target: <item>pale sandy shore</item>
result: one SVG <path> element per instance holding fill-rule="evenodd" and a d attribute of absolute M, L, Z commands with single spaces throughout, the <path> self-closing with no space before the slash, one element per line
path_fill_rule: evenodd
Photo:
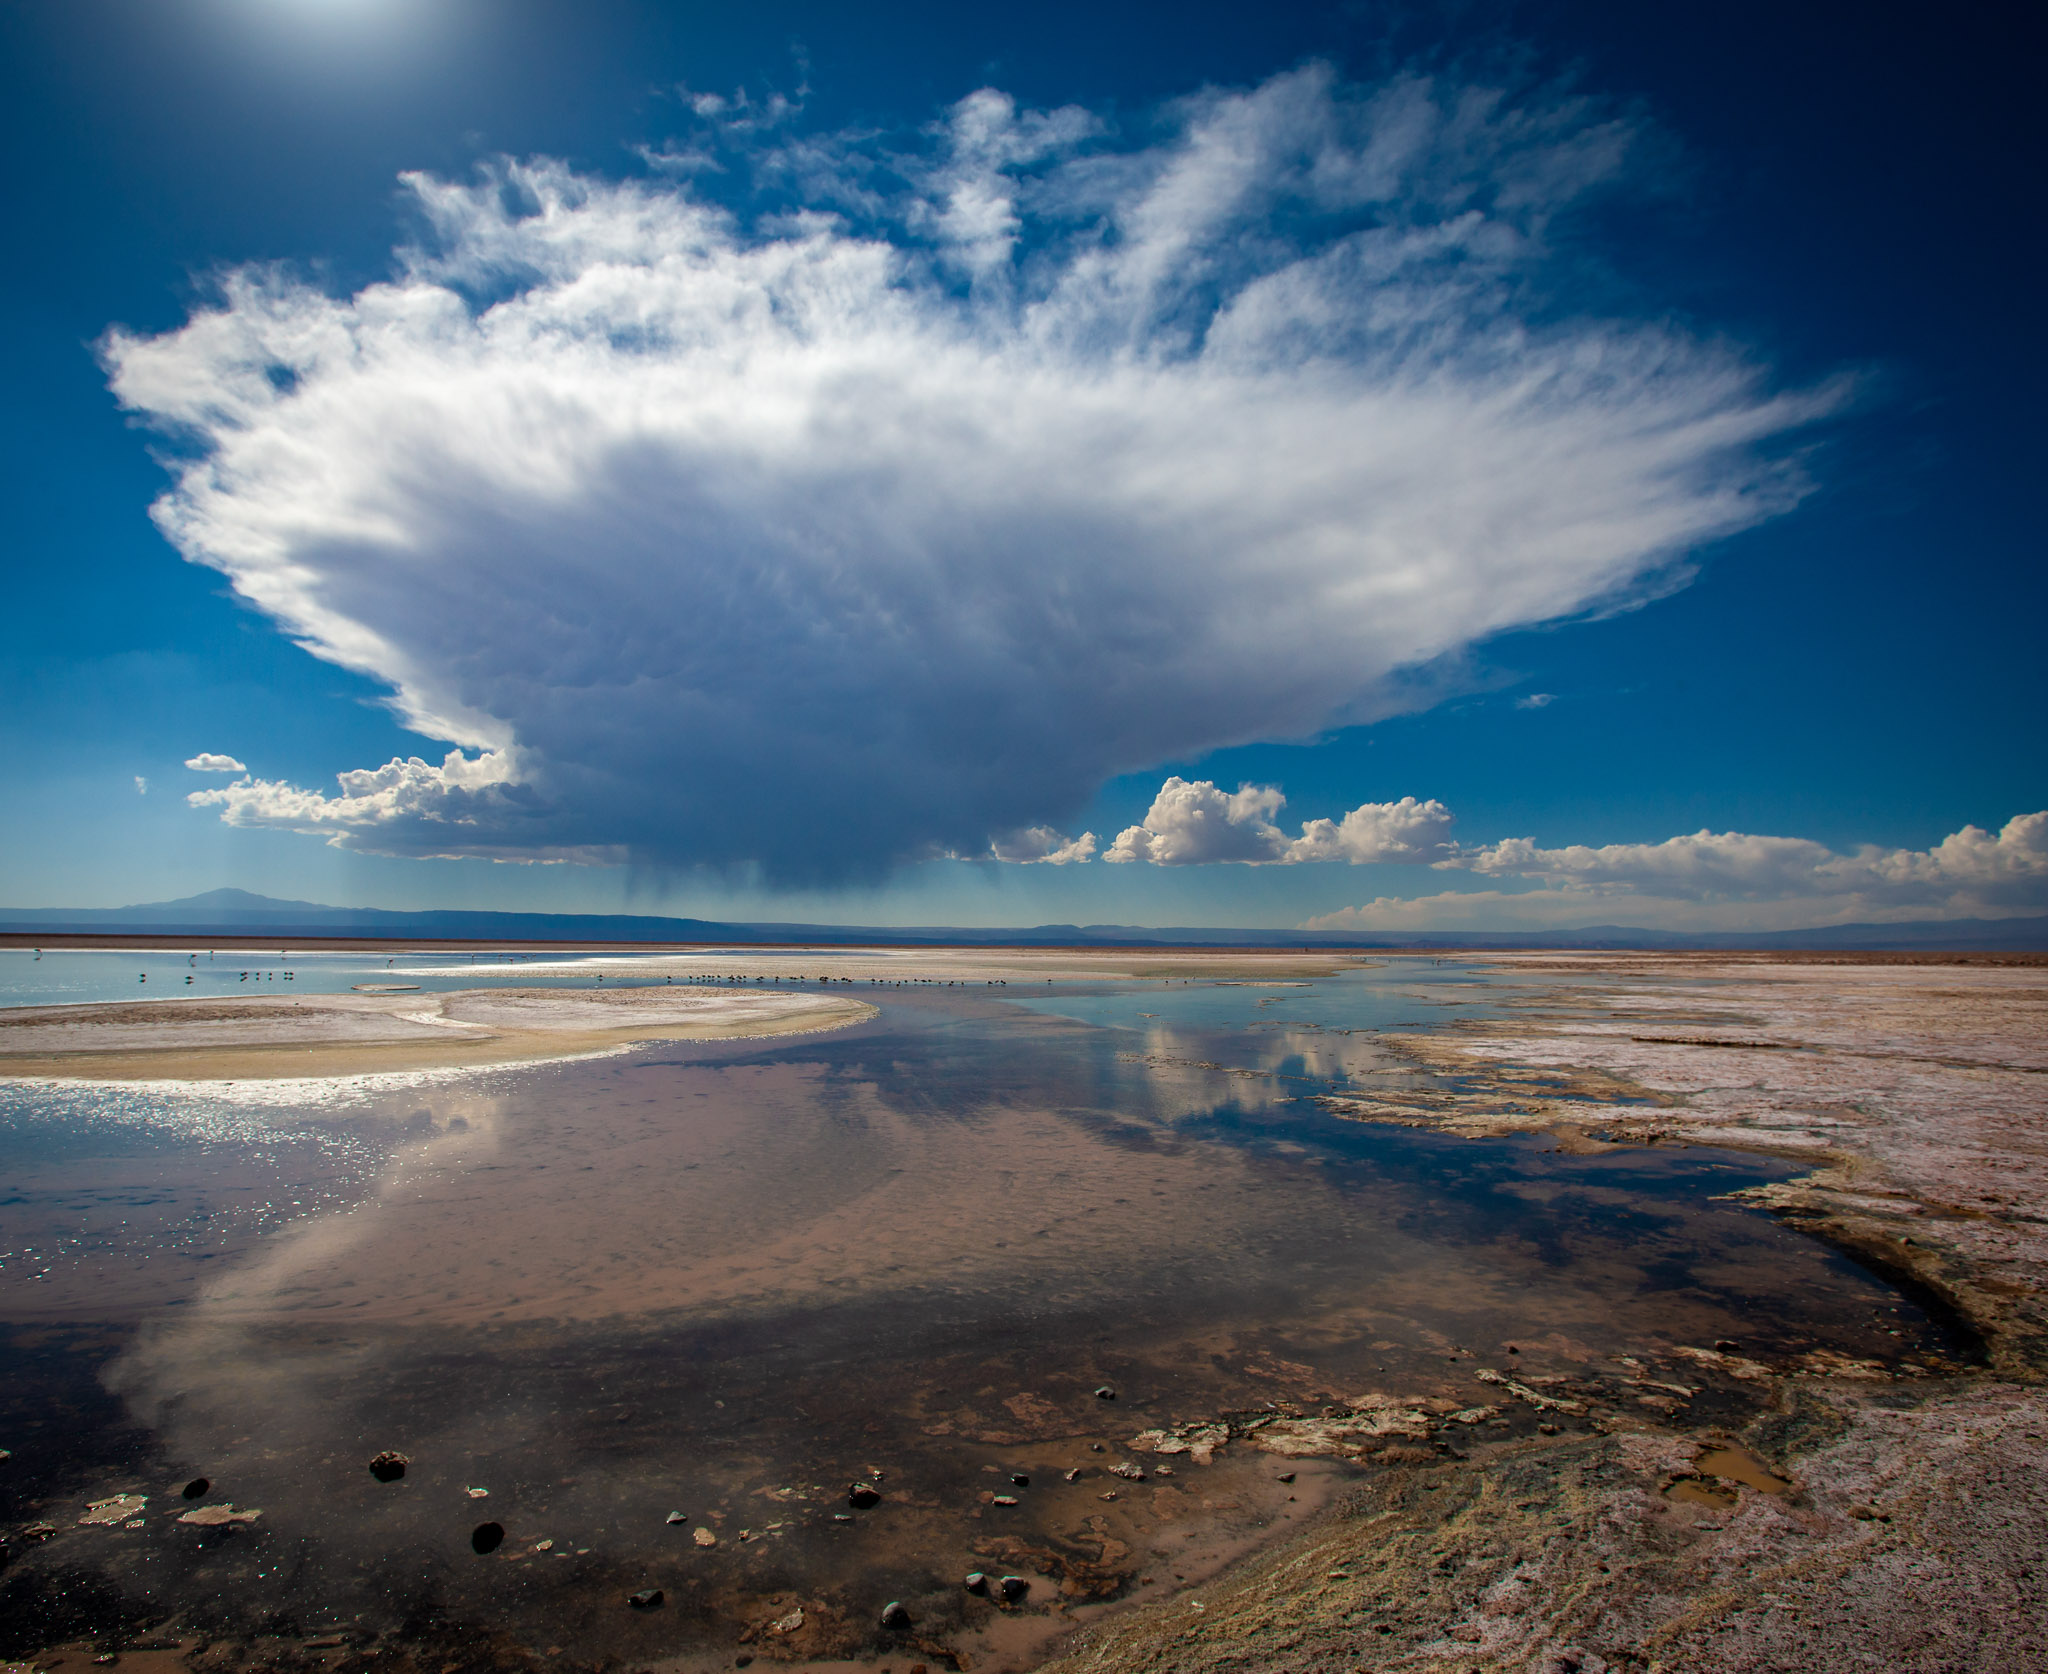
<path fill-rule="evenodd" d="M 663 985 L 605 990 L 507 988 L 435 993 L 353 993 L 26 1007 L 0 1011 L 0 1076 L 31 1079 L 228 1081 L 320 1077 L 495 1065 L 578 1057 L 652 1039 L 722 1039 L 792 1034 L 845 1027 L 875 1015 L 875 1007 L 843 993 Z"/>

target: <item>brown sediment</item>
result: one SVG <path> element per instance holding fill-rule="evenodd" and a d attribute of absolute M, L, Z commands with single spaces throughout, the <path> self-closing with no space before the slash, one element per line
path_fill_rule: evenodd
<path fill-rule="evenodd" d="M 0 1010 L 0 1077 L 124 1081 L 222 1081 L 347 1077 L 407 1071 L 491 1066 L 585 1056 L 657 1039 L 714 1040 L 782 1035 L 843 1027 L 875 1016 L 875 1007 L 843 994 L 664 986 L 591 991 L 519 988 L 438 993 L 352 993 L 29 1007 Z"/>

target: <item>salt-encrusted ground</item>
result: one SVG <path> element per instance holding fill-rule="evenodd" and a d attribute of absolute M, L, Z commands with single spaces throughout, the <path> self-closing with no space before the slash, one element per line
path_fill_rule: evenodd
<path fill-rule="evenodd" d="M 1511 1017 L 1402 1041 L 1383 1096 L 1322 1100 L 1335 1114 L 1477 1137 L 1540 1129 L 1573 1146 L 1692 1143 L 1751 1149 L 1813 1164 L 1806 1176 L 1748 1194 L 1762 1205 L 1945 1302 L 1986 1344 L 1983 1369 L 1938 1375 L 1871 1364 L 1758 1365 L 1735 1350 L 1689 1345 L 1619 1384 L 1554 1380 L 1528 1394 L 1573 1403 L 1554 1437 L 1456 1444 L 1460 1416 L 1416 1408 L 1406 1450 L 1358 1434 L 1385 1425 L 1385 1413 L 1324 1415 L 1322 1449 L 1375 1465 L 1346 1503 L 1304 1536 L 1209 1587 L 1084 1634 L 1052 1671 L 1140 1671 L 1470 1670 L 1597 1674 L 1607 1671 L 1999 1671 L 2048 1667 L 2048 1105 L 2048 970 L 2039 964 L 1729 961 L 1630 955 L 1504 958 L 1499 964 L 1571 982 L 1530 992 Z M 1689 1398 L 1627 1397 L 1626 1384 L 1697 1394 L 1731 1378 L 1770 1392 L 1767 1410 L 1732 1437 L 1688 1423 Z M 1712 1475 L 1713 1450 L 1730 1444 L 1783 1481 L 1766 1492 Z M 1226 1447 L 1266 1446 L 1255 1431 L 1232 1435 Z"/>

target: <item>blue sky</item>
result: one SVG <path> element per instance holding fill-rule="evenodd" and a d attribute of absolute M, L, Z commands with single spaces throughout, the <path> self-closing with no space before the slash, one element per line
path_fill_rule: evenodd
<path fill-rule="evenodd" d="M 2019 14 L 1947 17 L 1839 6 L 1622 7 L 727 7 L 463 0 L 82 0 L 0 13 L 18 253 L 3 271 L 8 576 L 6 902 L 105 906 L 228 885 L 337 903 L 611 909 L 845 922 L 1753 926 L 2048 911 L 2040 519 L 2039 164 Z"/>

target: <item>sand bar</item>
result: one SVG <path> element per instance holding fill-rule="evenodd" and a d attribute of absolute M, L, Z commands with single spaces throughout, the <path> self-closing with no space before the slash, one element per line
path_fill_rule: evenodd
<path fill-rule="evenodd" d="M 444 992 L 316 994 L 23 1007 L 0 1011 L 0 1076 L 108 1080 L 236 1080 L 335 1076 L 490 1065 L 581 1056 L 653 1039 L 723 1039 L 780 1035 L 846 1027 L 875 1015 L 875 1007 L 842 993 L 665 985 L 591 990 L 504 988 Z"/>

